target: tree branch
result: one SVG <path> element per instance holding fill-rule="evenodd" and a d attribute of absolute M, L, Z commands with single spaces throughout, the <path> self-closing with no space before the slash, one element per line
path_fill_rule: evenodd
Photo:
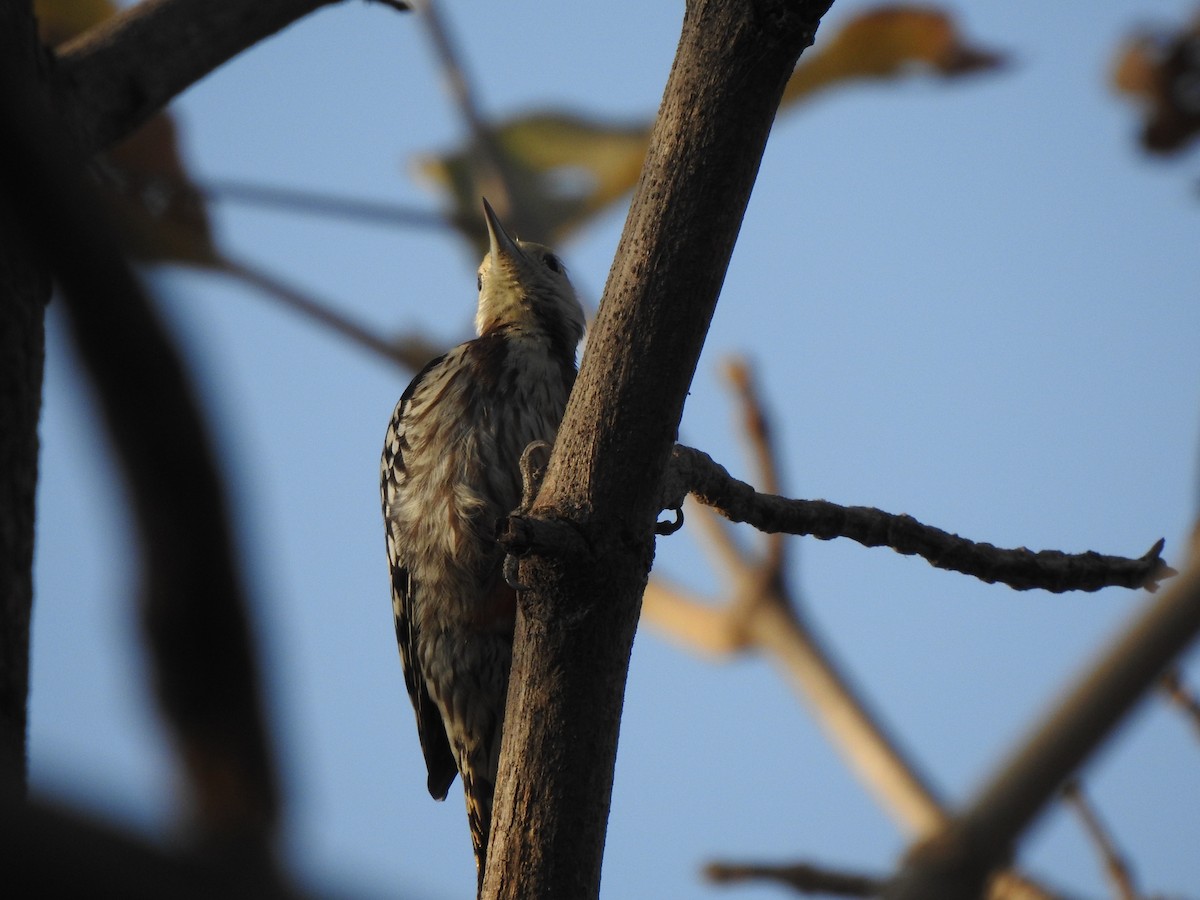
<path fill-rule="evenodd" d="M 720 884 L 763 880 L 783 884 L 801 893 L 849 897 L 876 897 L 884 891 L 885 880 L 873 876 L 830 869 L 806 863 L 798 863 L 783 865 L 748 863 L 711 863 L 705 867 L 705 875 L 708 880 Z"/>
<path fill-rule="evenodd" d="M 1117 848 L 1115 842 L 1084 793 L 1078 779 L 1072 778 L 1063 788 L 1064 801 L 1075 811 L 1102 861 L 1117 900 L 1139 900 L 1140 895 L 1136 889 L 1129 866 Z"/>
<path fill-rule="evenodd" d="M 746 522 L 763 531 L 807 535 L 826 540 L 844 536 L 869 547 L 887 546 L 905 555 L 919 555 L 936 567 L 960 572 L 990 583 L 1002 583 L 1019 590 L 1039 588 L 1053 592 L 1077 590 L 1092 591 L 1111 586 L 1156 590 L 1159 581 L 1176 574 L 1160 556 L 1165 541 L 1159 540 L 1146 554 L 1136 559 L 1103 555 L 1090 551 L 1080 554 L 1024 549 L 1001 549 L 987 543 L 977 543 L 921 523 L 910 516 L 891 514 L 869 507 L 845 507 L 822 500 L 796 500 L 759 492 L 734 477 L 702 451 L 676 444 L 670 473 L 663 491 L 664 507 L 677 507 L 684 493 L 692 493 L 701 503 L 714 507 L 733 522 Z"/>
<path fill-rule="evenodd" d="M 44 360 L 44 308 L 50 297 L 50 274 L 44 262 L 32 251 L 23 221 L 6 202 L 0 202 L 0 453 L 0 784 L 9 777 L 23 788 L 26 781 L 30 627 L 33 599 L 33 564 L 36 527 L 35 516 L 38 479 L 38 421 L 41 407 Z M 36 93 L 46 60 L 36 33 L 31 1 L 0 3 L 0 92 Z M 0 174 L 0 181 L 21 177 L 18 171 L 8 168 Z M 0 158 L 10 137 L 0 138 Z"/>
<path fill-rule="evenodd" d="M 213 858 L 166 849 L 106 824 L 36 799 L 27 800 L 6 789 L 0 789 L 0 846 L 4 847 L 5 883 L 20 886 L 23 895 L 43 897 L 87 897 L 102 893 L 128 900 L 210 900 L 215 897 L 232 900 L 299 900 L 302 896 L 270 869 L 265 869 L 242 858 Z"/>
<path fill-rule="evenodd" d="M 287 212 L 393 227 L 428 229 L 435 229 L 449 232 L 456 225 L 441 213 L 395 203 L 334 195 L 292 188 L 228 179 L 195 182 L 194 187 L 206 201 L 239 203 Z"/>
<path fill-rule="evenodd" d="M 801 606 L 793 600 L 780 532 L 760 538 L 765 554 L 747 552 L 732 539 L 732 528 L 710 507 L 699 505 L 691 521 L 698 521 L 710 542 L 721 549 L 719 570 L 728 582 L 728 602 L 717 605 L 696 600 L 654 578 L 644 594 L 643 618 L 694 648 L 713 655 L 755 651 L 772 661 L 796 691 L 849 768 L 900 828 L 918 838 L 940 832 L 950 818 L 935 789 L 903 750 L 802 615 Z M 780 482 L 775 452 L 769 441 L 770 421 L 743 363 L 728 364 L 725 372 L 742 399 L 744 432 L 763 482 L 776 490 Z M 991 880 L 987 896 L 991 900 L 1050 900 L 1054 895 L 1026 877 L 1010 870 Z M 767 869 L 787 875 L 796 869 L 786 865 Z"/>
<path fill-rule="evenodd" d="M 411 371 L 418 371 L 428 362 L 444 350 L 417 335 L 391 341 L 386 340 L 325 302 L 248 262 L 223 255 L 220 259 L 220 270 L 257 289 L 275 301 L 380 358 Z"/>
<path fill-rule="evenodd" d="M 1160 686 L 1170 700 L 1194 726 L 1196 733 L 1200 736 L 1200 699 L 1184 685 L 1179 668 L 1173 668 L 1163 675 Z"/>
<path fill-rule="evenodd" d="M 1080 767 L 1200 631 L 1200 565 L 1193 563 L 1152 605 L 1148 606 L 1073 686 L 982 789 L 959 817 L 940 835 L 914 849 L 893 890 L 888 893 L 889 900 L 935 897 L 953 900 L 975 898 L 988 873 L 1008 860 L 1018 839 L 1056 793 L 1065 780 Z"/>
<path fill-rule="evenodd" d="M 621 709 L 631 646 L 650 563 L 659 488 L 690 383 L 785 82 L 830 2 L 693 0 L 687 4 L 680 43 L 609 280 L 534 512 L 573 522 L 596 552 L 579 566 L 536 555 L 521 562 L 521 582 L 531 587 L 520 596 L 503 744 L 483 895 L 487 897 L 596 897 Z"/>
<path fill-rule="evenodd" d="M 128 135 L 189 86 L 246 49 L 333 0 L 145 0 L 93 28 L 58 49 L 59 65 L 55 81 L 57 101 L 85 155 L 105 148 Z"/>

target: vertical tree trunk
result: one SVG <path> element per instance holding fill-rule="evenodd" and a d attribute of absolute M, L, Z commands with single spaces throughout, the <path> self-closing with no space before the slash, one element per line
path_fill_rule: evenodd
<path fill-rule="evenodd" d="M 38 452 L 37 428 L 40 410 L 44 359 L 44 308 L 49 298 L 50 282 L 44 265 L 32 258 L 6 200 L 0 196 L 0 765 L 9 766 L 23 784 L 26 770 L 26 744 L 32 580 Z M 28 0 L 0 0 L 0 57 L 7 59 L 0 78 L 0 90 L 11 90 L 10 78 L 38 79 L 45 69 Z"/>
<path fill-rule="evenodd" d="M 576 553 L 535 557 L 521 565 L 522 592 L 484 895 L 489 898 L 584 898 L 597 896 L 623 695 L 632 642 L 652 555 L 659 485 L 677 430 L 681 412 L 784 85 L 830 1 L 693 0 L 687 4 L 680 44 L 598 316 L 533 516 L 575 534 Z"/>
<path fill-rule="evenodd" d="M 0 211 L 0 446 L 0 724 L 0 738 L 4 763 L 12 766 L 21 780 L 25 776 L 27 707 L 29 679 L 29 648 L 38 450 L 37 428 L 40 406 L 44 353 L 44 306 L 49 296 L 49 281 L 43 268 L 30 259 L 6 211 Z"/>

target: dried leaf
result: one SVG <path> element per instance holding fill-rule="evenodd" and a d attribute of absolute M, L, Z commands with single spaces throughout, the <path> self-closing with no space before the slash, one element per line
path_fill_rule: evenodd
<path fill-rule="evenodd" d="M 95 158 L 93 169 L 126 250 L 131 256 L 149 261 L 181 262 L 199 265 L 217 265 L 218 255 L 213 244 L 203 200 L 190 181 L 179 154 L 176 128 L 170 116 L 161 112 L 123 142 Z M 37 0 L 35 7 L 42 41 L 54 47 L 86 31 L 118 10 L 112 0 Z"/>
<path fill-rule="evenodd" d="M 1118 52 L 1113 72 L 1113 84 L 1118 91 L 1132 98 L 1142 106 L 1144 118 L 1140 140 L 1146 151 L 1166 155 L 1181 152 L 1200 132 L 1200 16 L 1194 22 L 1174 32 L 1144 33 L 1133 35 Z"/>
<path fill-rule="evenodd" d="M 1005 63 L 1004 55 L 972 45 L 964 40 L 949 14 L 936 9 L 912 6 L 887 6 L 869 11 L 848 22 L 828 43 L 818 42 L 813 52 L 802 58 L 785 90 L 783 105 L 791 105 L 835 84 L 865 79 L 893 79 L 923 70 L 949 77 L 999 68 Z"/>
<path fill-rule="evenodd" d="M 103 191 L 121 235 L 124 248 L 130 255 L 143 261 L 184 263 L 206 266 L 218 266 L 219 255 L 213 243 L 203 199 L 188 177 L 178 152 L 176 127 L 171 117 L 162 113 L 151 119 L 129 138 L 113 148 L 96 161 Z"/>

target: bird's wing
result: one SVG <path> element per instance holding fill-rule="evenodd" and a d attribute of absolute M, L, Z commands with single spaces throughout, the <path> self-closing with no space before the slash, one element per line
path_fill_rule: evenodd
<path fill-rule="evenodd" d="M 429 372 L 445 358 L 441 356 L 427 364 L 410 384 L 400 399 L 389 425 L 381 461 L 381 497 L 387 529 L 387 550 L 390 569 L 395 630 L 401 657 L 405 682 L 416 715 L 419 739 L 428 770 L 427 788 L 435 799 L 444 799 L 458 771 L 440 713 L 430 694 L 416 657 L 418 644 L 418 624 L 413 610 L 422 586 L 413 580 L 405 563 L 405 551 L 396 539 L 389 515 L 393 501 L 403 489 L 406 478 L 404 453 L 408 446 L 404 436 L 406 410 L 411 398 Z"/>

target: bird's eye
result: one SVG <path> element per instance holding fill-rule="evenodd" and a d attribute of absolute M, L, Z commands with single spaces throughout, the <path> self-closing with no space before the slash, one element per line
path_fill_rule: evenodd
<path fill-rule="evenodd" d="M 552 271 L 558 273 L 562 273 L 562 265 L 560 260 L 552 253 L 548 253 L 544 255 L 543 260 L 546 266 Z"/>
<path fill-rule="evenodd" d="M 477 273 L 477 290 L 482 292 L 482 275 Z"/>

